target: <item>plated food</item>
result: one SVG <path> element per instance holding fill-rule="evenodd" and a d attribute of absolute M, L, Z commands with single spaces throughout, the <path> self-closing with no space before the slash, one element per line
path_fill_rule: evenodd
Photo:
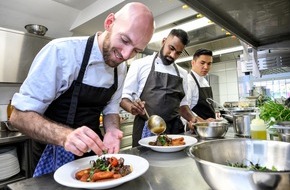
<path fill-rule="evenodd" d="M 122 157 L 118 159 L 115 156 L 109 157 L 102 156 L 104 157 L 100 157 L 95 160 L 90 160 L 89 165 L 90 163 L 90 167 L 88 168 L 83 169 L 77 172 L 76 171 L 75 178 L 78 180 L 85 182 L 97 182 L 105 180 L 113 179 L 117 179 L 125 176 L 131 173 L 133 168 L 129 165 L 125 165 L 124 162 L 125 161 Z"/>
<path fill-rule="evenodd" d="M 185 137 L 171 138 L 167 135 L 165 134 L 161 135 L 158 135 L 155 141 L 149 142 L 149 145 L 156 146 L 176 146 L 185 145 L 184 138 Z"/>
<path fill-rule="evenodd" d="M 100 180 L 96 182 L 86 182 L 76 179 L 76 174 L 80 171 L 90 167 L 90 160 L 96 160 L 100 157 L 94 156 L 87 157 L 70 162 L 58 168 L 54 174 L 55 181 L 62 185 L 69 187 L 85 189 L 106 189 L 115 187 L 124 183 L 132 180 L 144 174 L 148 170 L 149 166 L 149 162 L 145 159 L 139 156 L 132 155 L 128 154 L 105 154 L 105 159 L 114 157 L 119 160 L 122 158 L 124 159 L 124 165 L 129 165 L 131 169 L 131 173 L 128 174 L 119 178 L 115 179 Z"/>
<path fill-rule="evenodd" d="M 139 144 L 142 146 L 147 147 L 155 151 L 162 152 L 173 152 L 180 151 L 184 149 L 189 146 L 193 145 L 193 144 L 197 143 L 197 139 L 191 136 L 185 135 L 168 135 L 166 136 L 172 139 L 183 139 L 183 143 L 179 145 L 171 146 L 165 146 L 155 145 L 149 144 L 156 141 L 158 136 L 152 136 L 144 138 L 139 140 Z"/>

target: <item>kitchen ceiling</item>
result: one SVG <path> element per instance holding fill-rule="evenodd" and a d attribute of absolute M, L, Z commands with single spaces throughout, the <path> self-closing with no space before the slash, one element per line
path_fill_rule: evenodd
<path fill-rule="evenodd" d="M 40 1 L 38 0 L 10 0 L 8 1 L 0 1 L 0 27 L 24 31 L 24 25 L 31 23 L 35 23 L 45 25 L 48 29 L 47 36 L 54 38 L 69 36 L 86 35 L 91 35 L 98 31 L 103 31 L 103 22 L 108 13 L 116 11 L 125 4 L 133 0 L 45 0 Z M 168 28 L 175 27 L 188 21 L 197 19 L 199 15 L 196 11 L 189 7 L 185 8 L 183 7 L 184 3 L 178 0 L 141 0 L 141 2 L 147 5 L 151 10 L 155 18 L 156 26 L 156 32 Z M 229 34 L 221 27 L 213 23 L 212 25 L 188 32 L 191 41 L 190 45 L 186 48 L 181 57 L 187 56 L 191 56 L 198 47 L 204 47 L 214 50 L 212 51 L 240 45 L 240 43 L 238 39 Z M 146 52 L 158 51 L 161 46 L 161 38 L 160 41 L 149 44 Z M 228 57 L 233 57 L 234 54 Z"/>

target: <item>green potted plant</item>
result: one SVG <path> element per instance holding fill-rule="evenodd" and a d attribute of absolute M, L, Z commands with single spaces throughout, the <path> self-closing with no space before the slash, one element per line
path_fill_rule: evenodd
<path fill-rule="evenodd" d="M 260 110 L 260 118 L 264 120 L 267 124 L 267 132 L 268 132 L 270 136 L 270 140 L 282 140 L 279 138 L 279 134 L 278 132 L 273 126 L 282 122 L 289 121 L 290 121 L 290 111 L 289 106 L 278 102 L 274 100 L 268 100 L 261 105 L 259 106 Z"/>

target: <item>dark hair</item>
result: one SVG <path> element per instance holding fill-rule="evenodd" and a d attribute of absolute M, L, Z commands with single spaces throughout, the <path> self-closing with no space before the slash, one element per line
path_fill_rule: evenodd
<path fill-rule="evenodd" d="M 211 50 L 205 49 L 200 49 L 196 50 L 196 51 L 193 56 L 193 58 L 196 58 L 202 55 L 214 56 L 213 55 L 213 54 Z"/>
<path fill-rule="evenodd" d="M 183 31 L 185 30 L 179 29 L 172 29 L 168 36 L 174 36 L 178 37 L 185 46 L 189 44 L 190 41 L 188 36 L 187 32 Z"/>

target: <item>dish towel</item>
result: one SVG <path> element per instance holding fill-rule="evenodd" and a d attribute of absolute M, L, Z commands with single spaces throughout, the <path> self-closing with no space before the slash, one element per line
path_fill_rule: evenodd
<path fill-rule="evenodd" d="M 142 131 L 142 135 L 141 138 L 149 137 L 150 136 L 154 136 L 153 132 L 152 134 L 148 127 L 148 121 L 146 121 Z"/>
<path fill-rule="evenodd" d="M 43 152 L 39 161 L 34 172 L 33 177 L 37 177 L 46 174 L 51 173 L 55 171 L 60 167 L 65 164 L 74 160 L 74 154 L 65 150 L 62 146 L 58 146 L 50 144 L 48 144 Z"/>

